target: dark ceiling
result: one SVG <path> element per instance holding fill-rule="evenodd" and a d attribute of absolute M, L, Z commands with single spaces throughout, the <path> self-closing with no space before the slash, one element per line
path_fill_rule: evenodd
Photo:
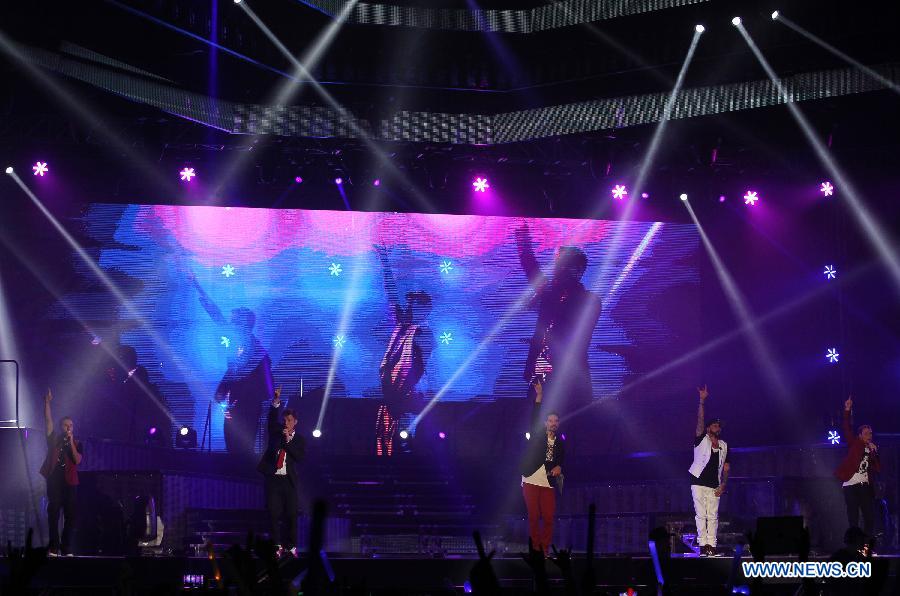
<path fill-rule="evenodd" d="M 406 110 L 489 114 L 596 99 L 668 92 L 699 22 L 706 25 L 684 87 L 712 86 L 767 78 L 730 19 L 738 13 L 779 76 L 847 67 L 846 63 L 768 16 L 775 8 L 828 42 L 869 66 L 900 62 L 900 42 L 894 30 L 900 16 L 900 3 L 785 0 L 781 2 L 713 0 L 528 34 L 474 32 L 355 24 L 343 25 L 311 71 L 327 91 L 353 114 L 393 114 Z M 239 6 L 229 1 L 89 0 L 76 3 L 44 3 L 32 6 L 6 2 L 0 13 L 3 35 L 25 46 L 60 52 L 63 47 L 78 46 L 166 79 L 179 89 L 235 102 L 267 104 L 293 67 Z M 236 152 L 257 151 L 246 173 L 236 181 L 230 200 L 245 201 L 251 194 L 264 204 L 292 204 L 286 187 L 295 175 L 324 183 L 341 171 L 360 186 L 383 170 L 360 140 L 235 135 L 212 130 L 165 112 L 62 77 L 52 76 L 104 119 L 103 128 L 125 138 L 145 158 L 156 164 L 198 163 L 210 170 Z M 647 125 L 492 146 L 401 143 L 382 143 L 390 159 L 411 181 L 435 197 L 441 211 L 466 210 L 456 200 L 454 177 L 488 169 L 522 187 L 524 212 L 582 214 L 578 201 L 566 200 L 572 189 L 602 186 L 617 176 L 630 176 L 646 150 L 654 126 Z M 700 183 L 715 197 L 742 176 L 772 176 L 816 170 L 817 164 L 783 105 L 672 122 L 651 178 L 664 191 Z M 96 161 L 121 159 L 122 149 L 110 146 L 109 136 L 66 110 L 15 61 L 3 60 L 2 108 L 0 148 L 10 154 L 41 150 L 64 154 L 86 172 Z M 863 170 L 896 168 L 898 153 L 897 94 L 880 91 L 804 102 L 802 108 L 839 157 Z M 334 19 L 297 0 L 268 0 L 248 3 L 295 56 L 303 56 Z M 549 2 L 442 0 L 438 3 L 406 0 L 403 6 L 436 8 L 529 9 Z M 139 181 L 122 174 L 113 194 L 125 200 L 154 200 Z M 306 84 L 288 99 L 295 105 L 323 105 L 322 95 Z M 398 187 L 384 208 L 412 209 L 406 188 Z M 81 190 L 86 197 L 101 198 L 110 191 L 92 177 Z"/>

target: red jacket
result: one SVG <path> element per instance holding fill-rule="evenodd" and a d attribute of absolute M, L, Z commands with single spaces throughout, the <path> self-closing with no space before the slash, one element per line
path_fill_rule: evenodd
<path fill-rule="evenodd" d="M 48 448 L 47 455 L 43 464 L 40 469 L 40 474 L 48 480 L 58 464 L 60 453 L 62 449 L 57 433 L 52 433 L 47 437 L 48 443 Z M 66 464 L 64 472 L 64 478 L 67 485 L 71 486 L 75 486 L 79 484 L 77 469 L 77 465 L 72 456 L 71 452 L 67 450 L 65 454 L 66 460 Z M 80 452 L 82 451 L 80 443 L 76 443 L 76 449 Z"/>
<path fill-rule="evenodd" d="M 847 455 L 834 472 L 834 476 L 842 482 L 849 481 L 858 470 L 860 463 L 865 455 L 865 444 L 854 431 L 851 420 L 851 412 L 844 409 L 843 418 L 843 433 L 846 438 L 849 449 Z M 870 452 L 869 469 L 869 473 L 880 471 L 880 464 L 877 452 Z"/>

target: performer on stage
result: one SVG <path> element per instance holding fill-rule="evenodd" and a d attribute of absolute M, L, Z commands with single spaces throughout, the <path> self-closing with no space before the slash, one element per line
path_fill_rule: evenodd
<path fill-rule="evenodd" d="M 565 451 L 565 440 L 558 435 L 559 425 L 559 415 L 555 412 L 549 412 L 541 425 L 540 416 L 541 404 L 543 400 L 542 384 L 538 381 L 534 384 L 535 396 L 531 419 L 530 436 L 526 453 L 521 466 L 523 493 L 528 514 L 529 532 L 533 549 L 542 551 L 547 555 L 551 548 L 556 500 L 555 490 L 561 486 Z"/>
<path fill-rule="evenodd" d="M 689 469 L 691 477 L 691 488 L 694 506 L 697 531 L 697 540 L 702 556 L 712 556 L 716 554 L 719 503 L 721 496 L 725 491 L 730 465 L 727 460 L 728 446 L 720 437 L 722 424 L 719 418 L 712 419 L 708 424 L 704 424 L 704 404 L 709 395 L 708 388 L 705 386 L 698 388 L 699 400 L 698 414 L 693 453 L 693 462 Z"/>
<path fill-rule="evenodd" d="M 230 320 L 226 321 L 221 311 L 199 284 L 193 274 L 190 279 L 198 292 L 201 304 L 214 321 L 228 330 L 222 331 L 230 340 L 228 351 L 228 367 L 216 390 L 215 400 L 226 403 L 223 429 L 227 452 L 243 457 L 251 457 L 254 452 L 261 411 L 260 396 L 272 396 L 273 382 L 270 357 L 253 331 L 255 324 L 255 315 L 249 308 L 237 308 L 232 310 Z"/>
<path fill-rule="evenodd" d="M 552 278 L 548 278 L 541 270 L 534 253 L 529 228 L 525 224 L 515 233 L 521 265 L 535 293 L 532 303 L 537 307 L 538 313 L 535 330 L 531 340 L 523 377 L 530 383 L 540 376 L 544 385 L 544 398 L 551 407 L 578 407 L 591 403 L 593 395 L 588 356 L 588 351 L 592 334 L 601 313 L 601 300 L 587 290 L 580 281 L 587 267 L 587 255 L 577 247 L 566 246 L 558 248 Z"/>
<path fill-rule="evenodd" d="M 385 287 L 394 321 L 393 330 L 380 366 L 380 377 L 383 401 L 378 409 L 376 417 L 376 456 L 391 456 L 393 452 L 393 438 L 398 429 L 400 416 L 406 411 L 414 409 L 414 400 L 419 394 L 415 387 L 424 374 L 427 361 L 434 347 L 434 337 L 428 325 L 428 317 L 431 311 L 431 297 L 424 291 L 407 292 L 405 308 L 401 307 L 396 283 L 384 247 L 375 247 L 382 264 Z"/>
<path fill-rule="evenodd" d="M 76 506 L 77 486 L 79 482 L 77 469 L 83 458 L 82 444 L 74 438 L 74 424 L 72 419 L 67 416 L 60 419 L 59 429 L 55 432 L 51 409 L 52 393 L 49 388 L 44 398 L 44 412 L 48 452 L 39 472 L 46 478 L 48 503 L 47 509 L 49 537 L 48 556 L 72 556 L 71 545 L 77 514 Z M 64 526 L 61 543 L 59 535 L 59 517 L 61 509 L 64 515 Z"/>
<path fill-rule="evenodd" d="M 296 430 L 297 418 L 292 410 L 286 408 L 283 414 L 283 422 L 279 422 L 279 415 L 281 387 L 275 391 L 267 419 L 267 446 L 257 467 L 258 471 L 264 475 L 266 503 L 271 525 L 271 540 L 276 543 L 279 558 L 286 551 L 296 557 L 297 522 L 298 508 L 297 485 L 298 481 L 294 465 L 304 456 L 304 441 Z M 280 524 L 283 520 L 287 528 L 287 535 L 280 533 Z"/>
<path fill-rule="evenodd" d="M 843 435 L 847 437 L 848 453 L 833 474 L 842 482 L 849 526 L 858 528 L 860 510 L 863 518 L 863 529 L 868 536 L 872 537 L 874 529 L 874 510 L 875 502 L 874 485 L 871 473 L 880 471 L 880 464 L 877 446 L 872 442 L 873 432 L 870 425 L 861 425 L 854 434 L 852 428 L 852 411 L 853 401 L 851 396 L 845 401 L 843 416 Z"/>

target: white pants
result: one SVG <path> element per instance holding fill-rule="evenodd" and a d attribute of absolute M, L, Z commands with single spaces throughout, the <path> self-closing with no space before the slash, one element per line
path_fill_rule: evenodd
<path fill-rule="evenodd" d="M 715 496 L 716 489 L 692 484 L 691 489 L 695 512 L 695 518 L 697 530 L 697 541 L 700 546 L 709 545 L 715 547 L 717 543 L 718 513 L 720 497 Z"/>

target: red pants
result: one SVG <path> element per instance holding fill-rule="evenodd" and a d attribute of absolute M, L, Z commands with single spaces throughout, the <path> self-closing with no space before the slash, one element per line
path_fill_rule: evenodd
<path fill-rule="evenodd" d="M 548 552 L 551 546 L 556 500 L 554 488 L 539 486 L 523 483 L 523 493 L 528 514 L 529 532 L 533 549 Z M 543 520 L 543 528 L 540 527 L 540 520 Z"/>

